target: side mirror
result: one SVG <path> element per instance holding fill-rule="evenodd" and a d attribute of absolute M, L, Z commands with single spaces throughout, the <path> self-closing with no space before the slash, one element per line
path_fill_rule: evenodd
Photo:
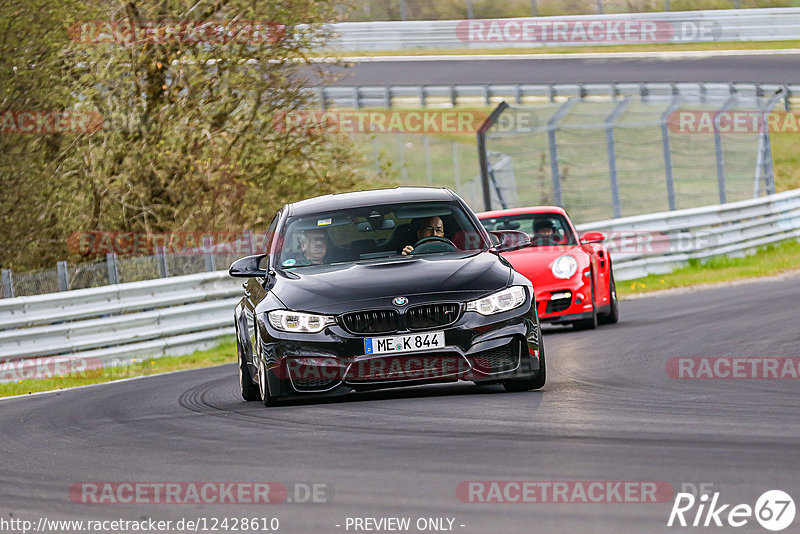
<path fill-rule="evenodd" d="M 499 239 L 499 243 L 496 248 L 500 252 L 504 252 L 516 250 L 531 246 L 531 238 L 524 232 L 513 230 L 496 230 L 490 232 L 490 235 Z"/>
<path fill-rule="evenodd" d="M 604 241 L 606 237 L 602 232 L 594 231 L 590 231 L 583 234 L 581 238 L 581 244 L 585 244 L 600 243 Z"/>
<path fill-rule="evenodd" d="M 267 277 L 267 270 L 260 268 L 260 264 L 263 259 L 269 255 L 265 254 L 259 254 L 241 258 L 233 262 L 229 269 L 229 275 L 232 277 L 248 278 L 255 277 Z"/>

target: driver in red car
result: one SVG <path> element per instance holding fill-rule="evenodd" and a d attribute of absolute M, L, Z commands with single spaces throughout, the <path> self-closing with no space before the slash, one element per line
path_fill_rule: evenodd
<path fill-rule="evenodd" d="M 551 219 L 540 219 L 535 222 L 534 227 L 533 245 L 543 246 L 552 245 L 558 243 L 561 238 L 556 227 L 555 222 Z"/>
<path fill-rule="evenodd" d="M 417 241 L 427 237 L 444 237 L 444 228 L 442 220 L 440 217 L 435 216 L 429 218 L 419 219 L 415 219 L 412 224 L 417 233 Z M 402 251 L 402 255 L 408 255 L 412 253 L 414 249 L 412 245 L 406 245 Z"/>

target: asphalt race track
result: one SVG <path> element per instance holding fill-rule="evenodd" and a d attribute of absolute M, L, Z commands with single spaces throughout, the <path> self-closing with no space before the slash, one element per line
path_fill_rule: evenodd
<path fill-rule="evenodd" d="M 549 381 L 541 392 L 509 394 L 494 386 L 444 385 L 358 395 L 345 399 L 267 409 L 239 398 L 235 367 L 230 365 L 0 402 L 1 518 L 176 519 L 183 517 L 279 517 L 281 532 L 305 534 L 345 532 L 346 517 L 432 517 L 455 517 L 453 530 L 462 533 L 585 532 L 644 533 L 698 530 L 665 527 L 673 500 L 654 504 L 539 504 L 476 504 L 460 502 L 455 493 L 459 482 L 471 480 L 588 481 L 666 481 L 678 492 L 683 484 L 713 483 L 722 503 L 754 505 L 759 494 L 779 488 L 800 499 L 800 398 L 797 380 L 677 380 L 666 375 L 667 360 L 680 356 L 800 356 L 800 278 L 795 278 L 623 301 L 621 324 L 587 332 L 546 330 Z M 253 505 L 91 505 L 71 503 L 67 493 L 70 485 L 82 481 L 267 481 L 328 484 L 329 503 Z M 744 528 L 710 528 L 703 532 L 765 532 L 752 517 Z M 786 532 L 797 532 L 798 517 Z"/>
<path fill-rule="evenodd" d="M 554 59 L 519 59 L 408 61 L 379 61 L 359 62 L 344 70 L 344 76 L 331 85 L 371 85 L 468 84 L 634 82 L 725 82 L 800 83 L 800 54 L 753 56 L 744 51 L 741 55 L 709 56 L 682 58 L 665 57 L 581 59 L 564 58 Z"/>

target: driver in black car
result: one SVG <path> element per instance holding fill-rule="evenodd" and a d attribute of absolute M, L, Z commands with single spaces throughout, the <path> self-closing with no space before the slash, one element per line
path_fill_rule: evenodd
<path fill-rule="evenodd" d="M 441 218 L 436 216 L 428 218 L 414 220 L 412 224 L 416 230 L 417 236 L 417 241 L 429 237 L 444 237 L 444 226 Z M 402 255 L 408 255 L 412 253 L 414 249 L 412 245 L 406 245 L 402 251 Z"/>

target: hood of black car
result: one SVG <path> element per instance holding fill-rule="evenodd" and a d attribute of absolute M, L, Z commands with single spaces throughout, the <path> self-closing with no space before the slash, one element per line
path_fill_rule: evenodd
<path fill-rule="evenodd" d="M 436 301 L 462 301 L 480 297 L 490 292 L 506 287 L 512 271 L 495 254 L 484 252 L 469 256 L 437 255 L 423 256 L 353 264 L 312 267 L 278 272 L 273 292 L 288 308 L 300 311 L 313 311 L 329 314 L 334 314 L 359 309 L 381 307 L 395 307 L 391 300 L 398 296 L 408 299 L 407 305 Z"/>

